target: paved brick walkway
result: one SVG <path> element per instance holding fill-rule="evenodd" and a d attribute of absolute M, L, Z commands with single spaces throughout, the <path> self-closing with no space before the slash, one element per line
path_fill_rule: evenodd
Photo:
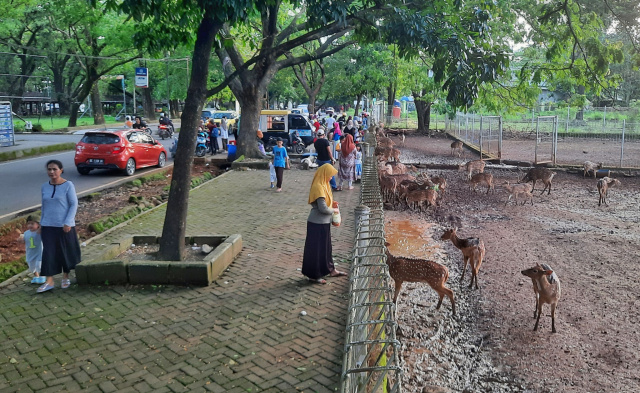
<path fill-rule="evenodd" d="M 328 285 L 309 284 L 300 272 L 308 211 L 307 197 L 313 171 L 285 171 L 284 191 L 279 194 L 269 190 L 268 171 L 231 172 L 191 192 L 187 234 L 243 234 L 244 250 L 222 277 L 210 287 L 194 288 L 167 286 L 131 286 L 73 287 L 36 295 L 36 286 L 20 280 L 0 290 L 0 392 L 53 392 L 62 391 L 119 392 L 333 392 L 339 389 L 346 314 L 348 281 L 345 277 L 328 279 Z M 353 209 L 358 203 L 357 189 L 334 194 L 342 206 L 344 225 L 332 230 L 335 259 L 341 269 L 349 270 L 348 257 L 353 241 Z M 125 234 L 160 234 L 165 211 L 162 207 L 93 242 L 83 250 L 87 255 Z M 304 309 L 308 316 L 299 315 Z"/>

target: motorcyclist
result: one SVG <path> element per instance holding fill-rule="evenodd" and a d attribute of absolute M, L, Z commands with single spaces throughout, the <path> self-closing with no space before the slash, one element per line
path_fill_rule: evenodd
<path fill-rule="evenodd" d="M 147 128 L 148 128 L 147 123 L 142 120 L 140 116 L 136 116 L 135 119 L 135 123 L 134 123 L 132 128 L 137 129 L 143 130 Z"/>
<path fill-rule="evenodd" d="M 169 126 L 172 128 L 173 128 L 173 124 L 171 120 L 167 114 L 166 116 L 163 112 L 159 120 L 159 124 L 162 125 Z"/>

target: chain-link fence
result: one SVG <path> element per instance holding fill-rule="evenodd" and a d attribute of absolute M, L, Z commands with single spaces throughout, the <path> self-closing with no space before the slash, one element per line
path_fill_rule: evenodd
<path fill-rule="evenodd" d="M 626 119 L 609 118 L 605 123 L 604 119 L 576 121 L 554 115 L 536 116 L 532 119 L 519 119 L 506 117 L 458 113 L 455 118 L 447 121 L 445 129 L 454 136 L 478 148 L 482 139 L 482 150 L 495 158 L 557 164 L 580 165 L 586 160 L 601 163 L 606 167 L 625 167 L 636 168 L 640 167 L 640 123 L 628 123 Z"/>
<path fill-rule="evenodd" d="M 356 237 L 353 253 L 353 263 L 350 275 L 349 299 L 344 358 L 341 377 L 343 393 L 397 393 L 401 392 L 401 383 L 402 371 L 399 358 L 400 344 L 396 339 L 395 305 L 392 301 L 392 293 L 385 251 L 384 214 L 374 153 L 375 140 L 371 134 L 367 134 L 368 143 L 364 143 L 365 160 L 364 158 L 360 200 L 361 205 L 356 208 Z"/>

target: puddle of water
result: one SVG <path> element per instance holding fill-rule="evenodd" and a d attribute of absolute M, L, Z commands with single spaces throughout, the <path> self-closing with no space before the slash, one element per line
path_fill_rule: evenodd
<path fill-rule="evenodd" d="M 432 224 L 428 223 L 421 219 L 414 217 L 404 212 L 394 212 L 390 211 L 385 213 L 385 227 L 386 241 L 390 243 L 389 250 L 393 255 L 417 258 L 422 259 L 436 260 L 436 256 L 441 250 L 440 246 L 432 237 Z"/>

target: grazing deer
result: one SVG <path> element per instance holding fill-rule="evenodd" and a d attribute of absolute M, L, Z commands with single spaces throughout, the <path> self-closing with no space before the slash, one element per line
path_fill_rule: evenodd
<path fill-rule="evenodd" d="M 522 274 L 531 278 L 536 296 L 536 309 L 533 316 L 537 313 L 536 322 L 533 330 L 537 332 L 543 304 L 550 304 L 552 321 L 552 332 L 556 334 L 555 321 L 555 311 L 561 295 L 561 291 L 560 282 L 557 275 L 551 269 L 547 264 L 537 264 L 534 267 L 521 271 Z"/>
<path fill-rule="evenodd" d="M 475 288 L 478 289 L 478 281 L 477 277 L 479 269 L 481 265 L 486 251 L 483 241 L 478 238 L 469 238 L 463 239 L 456 236 L 457 227 L 445 231 L 440 240 L 451 240 L 454 246 L 461 250 L 463 254 L 464 264 L 463 270 L 460 281 L 462 282 L 466 271 L 467 263 L 469 263 L 472 277 L 469 287 L 470 289 L 475 281 Z"/>
<path fill-rule="evenodd" d="M 393 278 L 395 285 L 395 290 L 393 300 L 396 304 L 401 287 L 404 282 L 425 282 L 434 290 L 438 293 L 439 299 L 436 309 L 440 308 L 445 295 L 448 296 L 452 304 L 452 314 L 455 315 L 455 303 L 453 291 L 445 286 L 449 276 L 448 268 L 433 261 L 402 257 L 394 257 L 387 248 L 385 251 L 387 258 L 386 262 L 389 268 L 389 274 Z M 388 242 L 384 244 L 387 247 L 391 246 Z"/>
<path fill-rule="evenodd" d="M 599 194 L 599 201 L 598 206 L 600 206 L 603 201 L 607 206 L 608 204 L 606 200 L 608 192 L 608 189 L 616 185 L 620 186 L 621 182 L 618 180 L 613 178 L 605 177 L 597 181 L 597 187 Z"/>
<path fill-rule="evenodd" d="M 476 188 L 478 184 L 487 184 L 487 195 L 491 189 L 495 190 L 493 178 L 493 175 L 489 173 L 477 173 L 471 177 L 469 187 L 473 186 L 473 191 L 476 192 Z"/>
<path fill-rule="evenodd" d="M 451 143 L 451 155 L 453 156 L 456 151 L 458 152 L 458 157 L 460 157 L 462 155 L 463 151 L 463 142 L 461 141 L 455 141 Z"/>
<path fill-rule="evenodd" d="M 479 173 L 483 173 L 486 164 L 484 160 L 473 160 L 475 161 L 470 161 L 464 164 L 460 164 L 458 169 L 460 170 L 458 171 L 466 171 L 468 174 L 468 179 L 470 180 L 472 176 L 472 173 L 475 171 Z"/>
<path fill-rule="evenodd" d="M 593 171 L 593 176 L 595 180 L 596 177 L 597 169 L 601 169 L 603 167 L 603 163 L 599 163 L 597 164 L 590 161 L 585 161 L 583 165 L 583 179 L 589 171 Z"/>
<path fill-rule="evenodd" d="M 438 190 L 443 196 L 444 194 L 447 186 L 447 182 L 445 177 L 443 176 L 437 175 L 439 176 L 435 176 L 430 179 L 431 181 L 434 185 L 438 185 Z"/>
<path fill-rule="evenodd" d="M 514 202 L 517 206 L 518 199 L 518 195 L 524 195 L 525 199 L 522 204 L 523 206 L 526 202 L 526 199 L 529 198 L 532 206 L 533 204 L 533 196 L 530 191 L 530 184 L 516 184 L 510 185 L 509 181 L 505 181 L 504 187 L 510 194 L 506 202 L 505 203 L 505 207 L 513 196 L 514 198 Z"/>
<path fill-rule="evenodd" d="M 551 188 L 551 184 L 552 180 L 556 173 L 546 168 L 539 167 L 535 167 L 530 169 L 526 175 L 518 183 L 527 183 L 531 181 L 534 183 L 531 190 L 532 193 L 534 191 L 536 182 L 540 180 L 544 183 L 545 187 L 540 194 L 541 196 L 548 187 L 548 195 L 550 194 Z"/>

